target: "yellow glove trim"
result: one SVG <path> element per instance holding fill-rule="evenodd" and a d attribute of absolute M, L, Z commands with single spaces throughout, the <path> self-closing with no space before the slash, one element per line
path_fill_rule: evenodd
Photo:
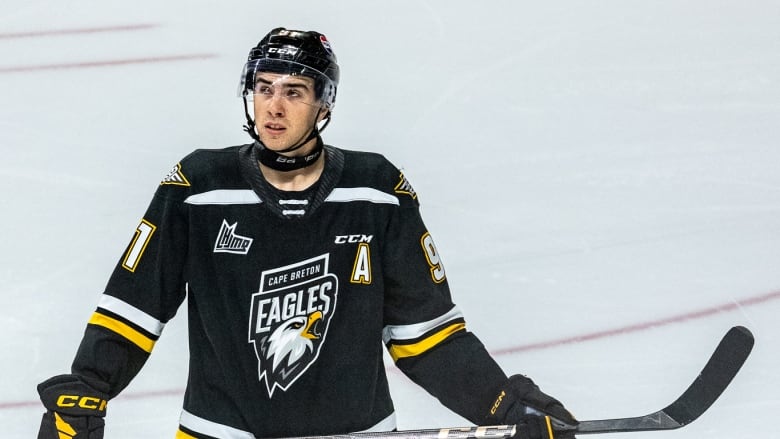
<path fill-rule="evenodd" d="M 554 434 L 553 430 L 550 416 L 545 416 L 546 426 L 547 424 L 548 434 L 550 439 L 554 439 Z"/>
<path fill-rule="evenodd" d="M 68 423 L 62 419 L 58 413 L 54 412 L 55 424 L 58 431 L 59 439 L 72 439 L 77 433 L 73 427 Z"/>

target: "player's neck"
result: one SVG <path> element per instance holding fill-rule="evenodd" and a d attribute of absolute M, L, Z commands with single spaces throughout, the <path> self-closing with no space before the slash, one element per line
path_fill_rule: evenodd
<path fill-rule="evenodd" d="M 320 177 L 324 169 L 325 157 L 325 153 L 323 150 L 323 154 L 312 164 L 303 168 L 289 171 L 282 171 L 276 170 L 259 163 L 260 170 L 267 182 L 279 190 L 288 191 L 301 191 L 306 189 L 316 182 Z"/>

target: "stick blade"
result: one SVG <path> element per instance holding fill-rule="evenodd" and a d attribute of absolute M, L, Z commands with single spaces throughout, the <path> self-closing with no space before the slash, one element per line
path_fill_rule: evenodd
<path fill-rule="evenodd" d="M 724 337 L 699 375 L 687 390 L 675 401 L 662 411 L 682 426 L 694 421 L 710 407 L 728 386 L 741 368 L 753 348 L 754 338 L 752 334 L 746 327 L 737 326 L 730 329 Z"/>
<path fill-rule="evenodd" d="M 746 327 L 737 326 L 730 329 L 723 338 L 696 379 L 683 394 L 663 410 L 644 416 L 629 418 L 587 421 L 582 421 L 576 429 L 577 434 L 665 430 L 676 429 L 691 423 L 704 413 L 726 389 L 743 365 L 751 351 L 754 344 L 754 337 Z"/>

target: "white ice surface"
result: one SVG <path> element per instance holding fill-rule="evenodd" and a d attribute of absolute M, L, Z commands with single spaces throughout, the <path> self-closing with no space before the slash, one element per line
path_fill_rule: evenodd
<path fill-rule="evenodd" d="M 380 151 L 403 169 L 421 196 L 424 217 L 442 253 L 454 294 L 470 325 L 509 373 L 526 373 L 583 419 L 640 415 L 665 407 L 691 382 L 723 333 L 734 324 L 747 325 L 757 335 L 756 349 L 735 382 L 698 422 L 675 432 L 631 434 L 631 439 L 777 437 L 780 385 L 780 171 L 780 3 L 775 0 L 624 0 L 535 2 L 299 0 L 295 2 L 225 1 L 83 1 L 3 0 L 0 10 L 0 187 L 2 198 L 0 270 L 1 325 L 0 438 L 34 438 L 41 413 L 34 385 L 48 377 L 68 370 L 85 323 L 159 181 L 181 157 L 198 147 L 214 148 L 246 142 L 236 83 L 247 52 L 267 30 L 278 25 L 324 31 L 340 58 L 342 79 L 333 122 L 324 134 L 326 142 L 346 148 Z M 166 329 L 145 369 L 109 409 L 106 439 L 174 437 L 186 374 L 186 324 L 183 311 Z M 465 425 L 391 367 L 392 387 L 401 429 Z M 581 337 L 614 329 L 618 335 L 505 354 L 500 350 Z M 194 59 L 86 67 L 86 63 L 184 55 Z M 149 24 L 124 31 L 76 33 L 58 31 Z"/>

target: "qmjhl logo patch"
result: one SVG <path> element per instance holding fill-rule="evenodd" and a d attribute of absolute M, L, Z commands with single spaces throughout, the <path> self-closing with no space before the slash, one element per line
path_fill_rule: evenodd
<path fill-rule="evenodd" d="M 252 296 L 249 326 L 249 341 L 253 346 L 258 362 L 258 379 L 265 382 L 269 397 L 278 389 L 285 391 L 315 362 L 325 341 L 329 325 L 336 308 L 338 292 L 338 278 L 328 271 L 329 254 L 325 254 L 311 259 L 262 272 L 259 291 Z"/>
<path fill-rule="evenodd" d="M 254 239 L 247 237 L 238 235 L 235 230 L 238 224 L 237 222 L 231 225 L 230 226 L 224 218 L 222 224 L 217 236 L 214 249 L 214 253 L 227 253 L 240 254 L 247 255 Z"/>

